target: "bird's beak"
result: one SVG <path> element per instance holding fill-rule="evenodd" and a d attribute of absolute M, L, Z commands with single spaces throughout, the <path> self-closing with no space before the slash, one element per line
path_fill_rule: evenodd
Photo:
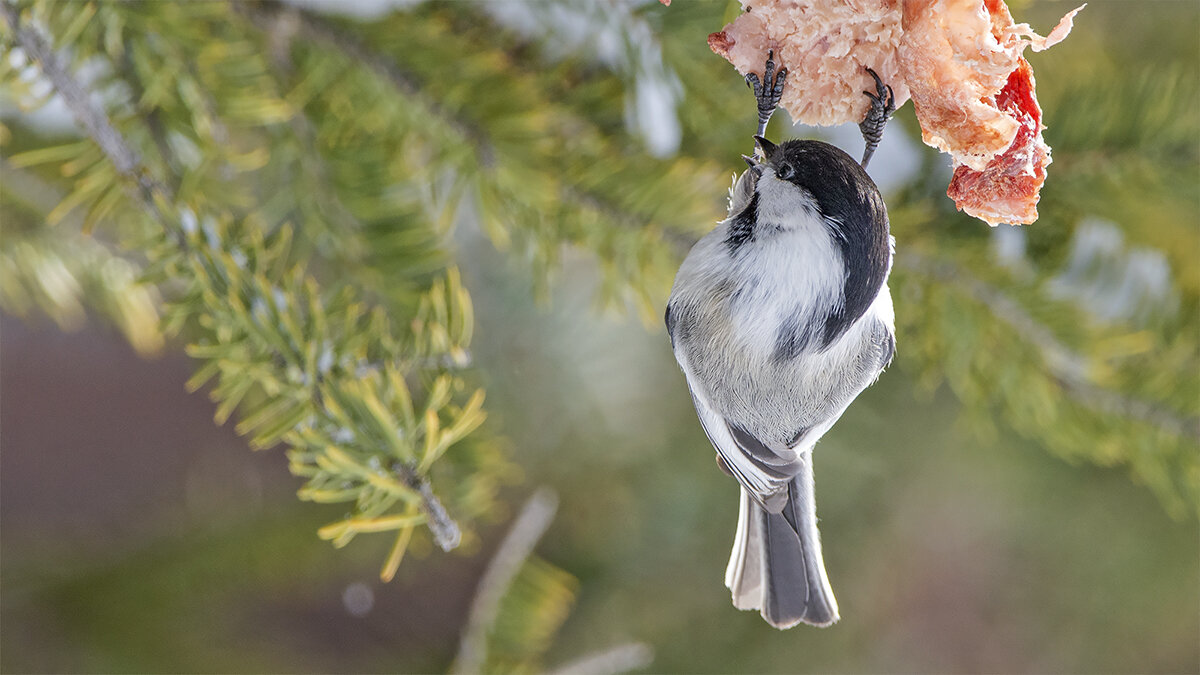
<path fill-rule="evenodd" d="M 777 150 L 777 146 L 762 136 L 755 136 L 754 138 L 760 152 L 765 160 L 769 162 Z"/>

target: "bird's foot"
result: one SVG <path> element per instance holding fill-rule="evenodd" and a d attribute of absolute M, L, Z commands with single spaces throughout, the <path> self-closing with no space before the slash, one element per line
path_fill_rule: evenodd
<path fill-rule="evenodd" d="M 776 65 L 773 58 L 773 50 L 769 50 L 762 79 L 755 73 L 749 74 L 744 78 L 753 91 L 757 102 L 758 121 L 757 136 L 763 136 L 770 118 L 779 104 L 788 72 L 787 68 L 782 68 L 775 70 Z"/>
<path fill-rule="evenodd" d="M 876 85 L 876 92 L 863 91 L 871 100 L 869 109 L 863 121 L 859 124 L 860 130 L 866 142 L 866 146 L 861 164 L 865 169 L 882 137 L 885 125 L 895 111 L 895 99 L 893 91 L 890 85 L 885 85 L 873 69 L 867 67 L 866 70 L 874 80 Z"/>

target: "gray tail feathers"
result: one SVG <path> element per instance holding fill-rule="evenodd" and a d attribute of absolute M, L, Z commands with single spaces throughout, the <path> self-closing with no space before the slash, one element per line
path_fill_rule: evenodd
<path fill-rule="evenodd" d="M 725 582 L 730 589 L 735 607 L 745 610 L 758 609 L 765 620 L 777 628 L 789 628 L 801 622 L 826 627 L 839 619 L 838 609 L 823 563 L 815 514 L 811 454 L 806 454 L 802 459 L 803 468 L 788 486 L 789 499 L 780 513 L 769 513 L 752 500 L 744 487 L 741 491 L 738 528 Z"/>

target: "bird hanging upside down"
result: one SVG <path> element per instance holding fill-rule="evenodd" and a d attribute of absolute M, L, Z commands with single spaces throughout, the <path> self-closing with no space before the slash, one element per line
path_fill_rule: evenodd
<path fill-rule="evenodd" d="M 783 629 L 802 622 L 826 627 L 839 619 L 838 608 L 823 563 L 815 513 L 812 449 L 861 391 L 871 384 L 891 361 L 894 351 L 894 314 L 887 283 L 893 246 L 882 196 L 862 166 L 840 149 L 820 141 L 794 140 L 775 145 L 762 135 L 784 89 L 787 69 L 777 71 L 769 53 L 763 77 L 746 76 L 755 93 L 759 116 L 756 154 L 731 191 L 729 216 L 692 248 L 678 272 L 664 316 L 674 352 L 690 388 L 700 421 L 718 454 L 719 464 L 741 484 L 738 528 L 725 580 L 738 609 L 758 609 L 769 624 Z M 869 143 L 864 165 L 893 107 L 888 88 L 872 73 L 878 85 L 862 127 Z"/>

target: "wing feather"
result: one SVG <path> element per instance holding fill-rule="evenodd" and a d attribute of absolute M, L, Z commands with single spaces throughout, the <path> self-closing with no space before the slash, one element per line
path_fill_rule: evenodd
<path fill-rule="evenodd" d="M 690 370 L 683 355 L 679 354 L 680 363 L 688 377 L 690 389 L 701 425 L 712 444 L 734 476 L 756 502 L 769 512 L 778 513 L 787 503 L 787 486 L 800 468 L 797 453 L 786 448 L 771 448 L 735 424 L 731 424 L 713 409 L 702 392 L 691 386 Z"/>

